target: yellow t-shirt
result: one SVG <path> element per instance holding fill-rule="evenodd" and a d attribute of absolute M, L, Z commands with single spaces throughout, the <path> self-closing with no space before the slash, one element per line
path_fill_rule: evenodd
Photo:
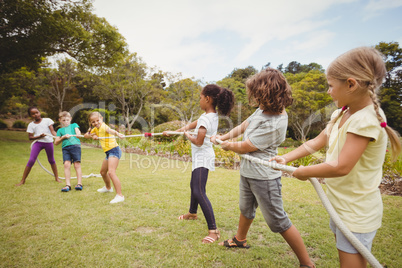
<path fill-rule="evenodd" d="M 387 144 L 387 135 L 385 129 L 381 127 L 376 115 L 373 105 L 369 105 L 350 116 L 343 126 L 339 129 L 340 118 L 335 123 L 330 134 L 329 141 L 329 146 L 326 157 L 328 161 L 336 161 L 343 146 L 346 140 L 347 133 L 352 133 L 372 139 L 358 161 L 349 174 L 342 177 L 330 178 L 326 178 L 327 192 L 330 201 L 344 223 L 352 232 L 365 233 L 371 232 L 381 227 L 383 208 L 382 200 L 379 187 L 382 177 L 382 166 L 384 162 Z M 338 110 L 333 113 L 332 118 L 336 117 L 341 110 Z M 380 110 L 381 116 L 385 119 L 384 112 Z"/>
<path fill-rule="evenodd" d="M 102 149 L 106 152 L 118 146 L 117 142 L 115 138 L 110 138 L 108 139 L 99 139 Z M 107 130 L 110 128 L 104 123 L 102 123 L 99 129 L 96 127 L 91 130 L 91 134 L 95 134 L 99 137 L 115 137 L 107 132 Z"/>

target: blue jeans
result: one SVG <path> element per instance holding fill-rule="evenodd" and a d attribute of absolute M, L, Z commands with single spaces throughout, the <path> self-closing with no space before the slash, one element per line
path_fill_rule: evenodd
<path fill-rule="evenodd" d="M 106 160 L 110 159 L 108 158 L 111 157 L 115 157 L 119 159 L 121 158 L 122 152 L 119 146 L 118 146 L 116 147 L 115 147 L 105 152 L 106 154 Z"/>

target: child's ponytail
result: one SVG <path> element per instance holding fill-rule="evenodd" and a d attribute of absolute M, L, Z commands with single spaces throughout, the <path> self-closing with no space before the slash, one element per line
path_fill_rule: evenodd
<path fill-rule="evenodd" d="M 212 101 L 213 108 L 218 107 L 218 113 L 226 116 L 230 113 L 234 105 L 234 96 L 233 92 L 225 88 L 222 88 L 214 84 L 209 84 L 204 87 L 201 94 L 202 94 L 211 98 L 213 102 Z"/>
<path fill-rule="evenodd" d="M 219 94 L 218 95 L 217 103 L 218 111 L 221 114 L 225 116 L 229 115 L 234 105 L 234 96 L 233 92 L 225 88 L 221 88 L 221 90 Z"/>
<path fill-rule="evenodd" d="M 387 124 L 382 117 L 379 112 L 379 108 L 380 106 L 379 101 L 375 92 L 375 85 L 370 84 L 368 88 L 368 91 L 371 98 L 373 102 L 377 117 L 380 123 L 381 127 L 385 128 L 385 130 L 387 134 L 390 141 L 391 146 L 392 156 L 391 157 L 392 161 L 396 161 L 398 157 L 398 156 L 401 152 L 401 146 L 399 134 L 389 126 Z"/>

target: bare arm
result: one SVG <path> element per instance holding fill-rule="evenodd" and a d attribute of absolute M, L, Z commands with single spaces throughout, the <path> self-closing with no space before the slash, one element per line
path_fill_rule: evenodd
<path fill-rule="evenodd" d="M 221 144 L 221 147 L 225 150 L 230 150 L 234 152 L 239 154 L 243 154 L 256 151 L 258 150 L 251 142 L 248 138 L 246 141 L 234 142 L 225 142 Z"/>
<path fill-rule="evenodd" d="M 53 125 L 50 125 L 49 128 L 50 131 L 53 136 L 57 136 L 57 134 L 55 130 L 54 129 Z"/>
<path fill-rule="evenodd" d="M 38 136 L 34 136 L 33 133 L 29 133 L 28 136 L 29 140 L 33 140 L 31 141 L 39 139 L 46 136 L 43 132 L 42 134 Z"/>
<path fill-rule="evenodd" d="M 337 160 L 316 165 L 309 166 L 303 167 L 299 167 L 292 175 L 302 180 L 305 180 L 310 177 L 324 177 L 328 178 L 333 177 L 339 177 L 347 175 L 351 171 L 358 161 L 367 147 L 370 141 L 370 138 L 361 136 L 351 133 L 347 133 L 346 141 L 342 148 Z"/>
<path fill-rule="evenodd" d="M 241 124 L 234 128 L 232 130 L 225 134 L 221 136 L 217 137 L 219 139 L 223 141 L 230 139 L 236 138 L 244 133 L 249 124 L 247 120 L 246 120 L 241 123 Z"/>
<path fill-rule="evenodd" d="M 76 135 L 81 135 L 81 132 L 79 128 L 77 127 L 76 126 L 75 131 Z"/>
<path fill-rule="evenodd" d="M 123 138 L 124 136 L 124 135 L 120 133 L 113 129 L 109 128 L 108 129 L 107 127 L 106 132 L 112 135 L 119 136 L 117 137 Z"/>
<path fill-rule="evenodd" d="M 270 159 L 270 161 L 274 160 L 280 164 L 285 164 L 287 163 L 306 156 L 312 154 L 316 152 L 325 146 L 327 142 L 327 137 L 325 129 L 318 135 L 318 136 L 313 139 L 306 142 L 302 145 L 300 146 L 296 149 L 284 155 L 275 157 Z"/>
<path fill-rule="evenodd" d="M 175 131 L 180 132 L 191 130 L 196 128 L 198 121 L 199 120 L 196 120 L 191 123 Z"/>
<path fill-rule="evenodd" d="M 205 127 L 201 126 L 200 128 L 199 126 L 198 132 L 196 136 L 191 135 L 187 132 L 184 132 L 184 134 L 190 141 L 191 142 L 197 146 L 202 146 L 204 142 L 204 137 L 205 139 L 206 133 L 207 131 Z"/>

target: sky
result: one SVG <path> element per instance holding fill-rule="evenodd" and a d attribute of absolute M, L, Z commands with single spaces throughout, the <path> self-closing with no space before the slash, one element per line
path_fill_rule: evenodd
<path fill-rule="evenodd" d="M 245 68 L 250 65 L 259 70 L 268 63 L 275 68 L 282 64 L 285 68 L 292 60 L 302 64 L 317 63 L 326 68 L 333 59 L 350 49 L 360 46 L 374 46 L 380 42 L 398 42 L 402 47 L 402 0 L 275 0 L 249 0 L 245 1 L 231 0 L 93 0 L 94 14 L 103 17 L 123 35 L 131 53 L 136 53 L 150 67 L 175 74 L 181 73 L 183 78 L 199 79 L 206 83 L 213 83 L 226 77 L 236 68 Z"/>

